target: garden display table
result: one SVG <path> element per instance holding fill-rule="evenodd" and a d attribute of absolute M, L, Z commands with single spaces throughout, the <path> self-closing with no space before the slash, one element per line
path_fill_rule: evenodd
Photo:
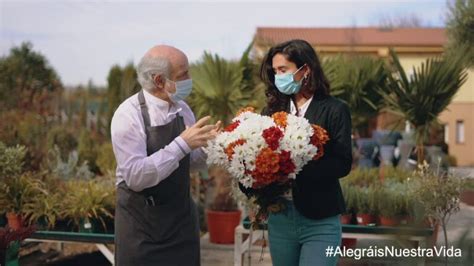
<path fill-rule="evenodd" d="M 114 263 L 114 255 L 112 251 L 105 245 L 110 244 L 114 244 L 114 234 L 87 233 L 77 232 L 50 231 L 38 231 L 24 241 L 37 242 L 50 242 L 62 244 L 63 243 L 88 243 L 95 244 L 101 252 L 113 266 Z"/>
<path fill-rule="evenodd" d="M 342 238 L 369 239 L 382 239 L 386 240 L 389 239 L 403 241 L 412 241 L 417 243 L 420 248 L 426 248 L 432 237 L 433 233 L 433 229 L 429 228 L 412 227 L 404 226 L 393 227 L 379 226 L 370 226 L 348 225 L 343 224 L 342 227 Z M 234 266 L 241 266 L 243 262 L 243 254 L 246 252 L 250 252 L 252 245 L 258 240 L 268 233 L 263 230 L 250 230 L 250 223 L 244 220 L 244 223 L 238 226 L 235 230 L 234 255 Z M 419 258 L 419 265 L 424 265 L 425 263 L 424 258 Z M 244 235 L 248 235 L 247 239 L 243 242 Z"/>

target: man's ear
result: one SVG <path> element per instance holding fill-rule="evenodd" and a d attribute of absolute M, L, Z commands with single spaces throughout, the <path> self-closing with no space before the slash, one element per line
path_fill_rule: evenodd
<path fill-rule="evenodd" d="M 158 89 L 162 89 L 164 88 L 166 83 L 166 79 L 163 74 L 157 74 L 159 75 L 155 75 L 153 78 L 155 85 Z"/>

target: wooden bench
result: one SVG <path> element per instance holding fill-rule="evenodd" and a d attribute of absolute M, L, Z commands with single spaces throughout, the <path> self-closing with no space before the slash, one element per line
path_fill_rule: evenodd
<path fill-rule="evenodd" d="M 422 248 L 426 247 L 429 242 L 430 244 L 433 233 L 433 229 L 429 228 L 410 227 L 404 226 L 396 227 L 374 226 L 342 225 L 342 238 L 369 239 L 389 239 L 401 241 L 411 241 L 416 242 L 418 246 Z M 244 221 L 244 223 L 239 225 L 235 230 L 234 255 L 234 266 L 242 266 L 244 253 L 248 252 L 250 258 L 251 247 L 255 242 L 263 237 L 268 231 L 259 229 L 260 230 L 249 230 L 250 226 L 248 222 Z M 424 259 L 420 257 L 419 264 L 424 265 Z M 244 235 L 248 235 L 248 238 L 243 242 Z M 267 234 L 265 238 L 268 239 Z"/>
<path fill-rule="evenodd" d="M 50 242 L 59 244 L 59 249 L 61 249 L 63 243 L 88 243 L 95 244 L 103 255 L 104 255 L 111 264 L 114 265 L 114 253 L 105 245 L 110 244 L 114 244 L 114 234 L 85 233 L 77 232 L 47 231 L 36 231 L 32 236 L 25 240 L 31 242 Z"/>

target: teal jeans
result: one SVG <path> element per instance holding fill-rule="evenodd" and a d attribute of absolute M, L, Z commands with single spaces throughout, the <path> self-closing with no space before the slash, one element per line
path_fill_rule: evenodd
<path fill-rule="evenodd" d="M 296 210 L 292 201 L 287 203 L 287 209 L 282 212 L 275 214 L 270 214 L 268 219 L 269 244 L 272 261 L 274 266 L 309 266 L 318 265 L 316 266 L 337 265 L 338 257 L 326 257 L 326 250 L 330 245 L 335 248 L 341 244 L 341 232 L 340 215 L 317 220 L 310 219 L 303 216 Z"/>

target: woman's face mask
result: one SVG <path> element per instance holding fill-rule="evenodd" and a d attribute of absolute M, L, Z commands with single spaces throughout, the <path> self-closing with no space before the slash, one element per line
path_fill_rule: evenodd
<path fill-rule="evenodd" d="M 280 92 L 284 94 L 289 95 L 295 94 L 299 92 L 301 88 L 303 78 L 298 82 L 294 80 L 294 75 L 304 67 L 306 65 L 304 65 L 299 68 L 293 73 L 277 74 L 275 74 L 275 85 Z"/>

